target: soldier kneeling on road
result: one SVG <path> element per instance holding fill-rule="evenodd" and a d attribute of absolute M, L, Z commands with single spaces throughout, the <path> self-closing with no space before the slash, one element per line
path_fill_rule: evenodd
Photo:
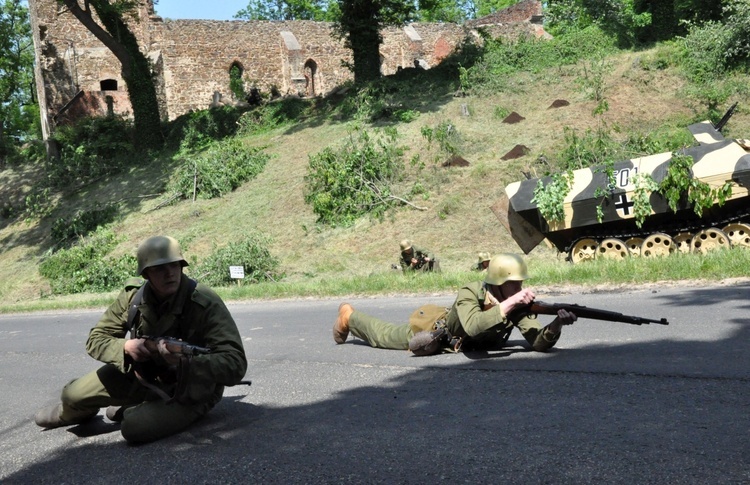
<path fill-rule="evenodd" d="M 388 349 L 410 350 L 417 355 L 429 355 L 445 349 L 456 351 L 499 348 L 505 344 L 513 328 L 518 328 L 533 350 L 544 351 L 553 347 L 560 337 L 562 326 L 574 323 L 577 319 L 576 315 L 564 309 L 559 310 L 555 319 L 547 327 L 542 327 L 534 314 L 514 311 L 529 305 L 535 298 L 534 291 L 521 288 L 528 277 L 527 266 L 521 257 L 515 254 L 500 254 L 491 258 L 485 280 L 468 283 L 459 290 L 457 298 L 450 309 L 428 304 L 419 308 L 411 315 L 409 323 L 398 325 L 389 323 L 355 310 L 349 303 L 340 304 L 338 317 L 333 327 L 333 336 L 336 343 L 341 344 L 345 342 L 350 332 L 373 347 Z"/>
<path fill-rule="evenodd" d="M 96 326 L 90 331 L 86 346 L 89 355 L 105 364 L 97 370 L 70 382 L 63 388 L 60 402 L 39 411 L 35 417 L 36 424 L 47 429 L 82 423 L 95 417 L 101 408 L 108 407 L 106 415 L 110 420 L 121 423 L 121 432 L 126 441 L 137 443 L 153 441 L 181 431 L 206 414 L 220 401 L 225 387 L 248 382 L 243 380 L 247 366 L 244 348 L 235 322 L 220 297 L 209 288 L 187 277 L 182 271 L 188 264 L 182 255 L 178 242 L 171 237 L 157 236 L 146 239 L 137 250 L 138 272 L 147 282 L 131 281 L 106 311 Z"/>

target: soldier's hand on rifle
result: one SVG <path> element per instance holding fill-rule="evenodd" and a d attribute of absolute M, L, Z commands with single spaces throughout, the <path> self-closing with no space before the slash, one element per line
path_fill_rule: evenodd
<path fill-rule="evenodd" d="M 534 292 L 528 289 L 522 289 L 500 303 L 501 308 L 506 316 L 508 315 L 516 309 L 530 304 L 535 298 Z"/>
<path fill-rule="evenodd" d="M 571 325 L 577 320 L 577 316 L 575 314 L 564 309 L 559 309 L 557 318 L 548 326 L 549 331 L 556 334 L 560 332 L 563 325 Z"/>
<path fill-rule="evenodd" d="M 130 339 L 125 341 L 124 348 L 125 354 L 130 356 L 134 361 L 139 362 L 150 360 L 152 358 L 151 353 L 145 344 L 145 339 Z"/>
<path fill-rule="evenodd" d="M 181 356 L 180 354 L 174 353 L 169 350 L 166 343 L 164 339 L 159 339 L 157 343 L 157 348 L 159 353 L 164 360 L 168 365 L 175 365 L 179 364 Z"/>

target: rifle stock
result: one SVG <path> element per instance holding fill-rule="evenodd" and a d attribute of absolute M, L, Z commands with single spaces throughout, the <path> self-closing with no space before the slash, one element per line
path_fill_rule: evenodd
<path fill-rule="evenodd" d="M 527 313 L 550 315 L 556 315 L 560 309 L 566 310 L 581 318 L 628 323 L 636 325 L 655 323 L 655 324 L 668 325 L 667 318 L 653 319 L 637 316 L 625 315 L 621 313 L 587 307 L 576 304 L 558 303 L 547 303 L 540 301 L 534 301 L 520 311 Z"/>

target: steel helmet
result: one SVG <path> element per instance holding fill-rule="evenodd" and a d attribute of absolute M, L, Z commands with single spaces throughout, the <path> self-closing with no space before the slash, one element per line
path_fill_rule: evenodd
<path fill-rule="evenodd" d="M 408 250 L 411 249 L 412 245 L 412 243 L 407 239 L 405 239 L 400 242 L 401 251 L 403 252 Z"/>
<path fill-rule="evenodd" d="M 478 260 L 477 263 L 482 263 L 491 259 L 490 253 L 486 252 L 479 252 L 477 255 Z"/>
<path fill-rule="evenodd" d="M 485 279 L 485 283 L 493 285 L 501 285 L 507 281 L 522 281 L 529 278 L 526 264 L 519 255 L 510 253 L 504 253 L 493 256 L 490 261 Z"/>
<path fill-rule="evenodd" d="M 138 273 L 140 276 L 146 268 L 174 262 L 180 262 L 182 267 L 188 266 L 187 261 L 183 258 L 178 240 L 168 236 L 155 236 L 147 239 L 140 244 L 137 251 Z"/>

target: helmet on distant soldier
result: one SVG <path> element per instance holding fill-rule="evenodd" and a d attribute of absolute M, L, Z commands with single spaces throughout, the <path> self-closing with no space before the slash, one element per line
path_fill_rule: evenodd
<path fill-rule="evenodd" d="M 412 248 L 412 242 L 407 239 L 405 239 L 400 242 L 401 252 L 407 251 Z"/>
<path fill-rule="evenodd" d="M 522 281 L 528 278 L 528 272 L 526 264 L 519 255 L 511 253 L 504 253 L 493 256 L 490 261 L 485 279 L 485 283 L 493 285 L 501 285 L 507 281 Z"/>
<path fill-rule="evenodd" d="M 155 236 L 147 239 L 140 244 L 137 251 L 138 274 L 142 275 L 144 270 L 150 267 L 176 262 L 180 262 L 182 267 L 188 266 L 187 261 L 183 258 L 180 246 L 177 240 L 168 236 Z"/>
<path fill-rule="evenodd" d="M 478 264 L 480 264 L 491 259 L 491 257 L 490 253 L 486 252 L 479 252 L 477 255 L 478 260 L 477 261 Z"/>

